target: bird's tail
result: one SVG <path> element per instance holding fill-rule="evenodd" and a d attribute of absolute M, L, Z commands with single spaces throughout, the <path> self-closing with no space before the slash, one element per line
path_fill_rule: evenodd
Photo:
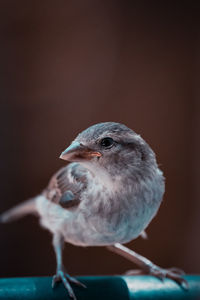
<path fill-rule="evenodd" d="M 1 214 L 0 215 L 0 223 L 5 223 L 13 221 L 18 219 L 28 214 L 37 214 L 36 202 L 36 198 L 31 198 L 31 199 L 24 201 L 26 202 L 21 203 L 5 212 Z"/>

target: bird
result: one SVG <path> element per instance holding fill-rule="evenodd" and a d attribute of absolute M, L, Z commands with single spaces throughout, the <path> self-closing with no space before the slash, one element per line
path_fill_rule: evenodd
<path fill-rule="evenodd" d="M 187 285 L 182 271 L 176 268 L 166 269 L 160 267 L 141 255 L 123 245 L 141 236 L 145 237 L 145 230 L 157 213 L 162 201 L 165 189 L 165 178 L 157 163 L 155 154 L 147 142 L 137 133 L 123 124 L 114 122 L 103 122 L 91 126 L 78 134 L 71 144 L 61 153 L 60 158 L 66 161 L 66 165 L 57 171 L 51 178 L 46 188 L 38 195 L 8 210 L 0 215 L 0 222 L 4 223 L 15 220 L 28 214 L 35 214 L 39 217 L 40 225 L 50 231 L 53 237 L 52 242 L 55 253 L 57 265 L 56 273 L 53 277 L 52 288 L 61 280 L 67 290 L 70 297 L 75 300 L 76 296 L 70 283 L 85 287 L 81 282 L 67 273 L 63 263 L 62 251 L 65 242 L 78 246 L 103 246 L 133 262 L 141 268 L 141 273 L 147 273 L 156 276 L 161 279 L 169 278 L 181 285 Z"/>

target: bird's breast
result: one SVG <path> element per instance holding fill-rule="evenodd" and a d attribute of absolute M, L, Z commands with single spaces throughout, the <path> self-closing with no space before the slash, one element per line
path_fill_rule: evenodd
<path fill-rule="evenodd" d="M 80 205 L 80 209 L 78 213 L 77 222 L 80 224 L 83 244 L 88 245 L 104 245 L 113 244 L 117 242 L 122 243 L 126 243 L 139 236 L 142 231 L 147 227 L 149 223 L 155 215 L 160 205 L 163 193 L 163 188 L 159 191 L 157 184 L 145 182 L 143 184 L 141 181 L 137 188 L 134 186 L 128 185 L 125 189 L 122 185 L 113 191 L 100 184 L 89 186 L 87 190 L 85 191 Z"/>
<path fill-rule="evenodd" d="M 141 232 L 145 229 L 158 210 L 164 190 L 163 187 L 158 189 L 158 183 L 150 182 L 144 182 L 140 181 L 137 186 L 132 184 L 123 185 L 119 182 L 112 188 L 103 184 L 98 180 L 89 180 L 87 188 L 82 191 L 80 198 L 80 203 L 76 209 L 70 210 L 64 209 L 58 205 L 51 203 L 43 198 L 38 203 L 43 225 L 52 231 L 59 230 L 63 234 L 65 241 L 76 245 L 87 246 L 110 245 L 116 243 L 125 243 L 139 236 Z"/>

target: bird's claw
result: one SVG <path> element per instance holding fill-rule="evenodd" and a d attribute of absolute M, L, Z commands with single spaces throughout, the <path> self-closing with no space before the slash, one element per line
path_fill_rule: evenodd
<path fill-rule="evenodd" d="M 188 282 L 182 277 L 185 273 L 181 270 L 177 268 L 174 268 L 164 269 L 155 265 L 154 265 L 149 268 L 149 274 L 150 274 L 157 277 L 158 278 L 163 281 L 166 278 L 172 279 L 185 289 L 187 290 L 189 286 L 188 287 Z"/>
<path fill-rule="evenodd" d="M 187 281 L 182 277 L 185 273 L 181 269 L 175 268 L 164 269 L 160 267 L 155 265 L 150 265 L 146 271 L 140 270 L 131 270 L 127 272 L 126 271 L 126 275 L 131 275 L 148 274 L 156 277 L 162 281 L 166 278 L 172 279 L 172 280 L 176 282 L 186 290 L 188 290 L 189 286 Z"/>
<path fill-rule="evenodd" d="M 69 294 L 69 295 L 73 300 L 77 300 L 77 299 L 70 284 L 71 283 L 73 283 L 79 286 L 86 288 L 86 286 L 75 278 L 70 276 L 70 275 L 65 272 L 61 270 L 58 270 L 56 274 L 56 275 L 53 276 L 52 283 L 52 288 L 54 288 L 56 284 L 57 283 L 61 281 L 62 281 Z"/>

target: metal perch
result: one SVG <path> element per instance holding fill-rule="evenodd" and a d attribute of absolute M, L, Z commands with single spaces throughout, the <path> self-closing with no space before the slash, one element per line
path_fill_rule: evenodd
<path fill-rule="evenodd" d="M 128 300 L 167 300 L 171 299 L 176 300 L 180 299 L 195 300 L 200 300 L 200 276 L 196 275 L 188 275 L 183 277 L 189 282 L 189 289 L 185 290 L 173 281 L 169 279 L 162 281 L 152 276 L 98 276 L 78 277 L 78 279 L 86 285 L 87 289 L 75 286 L 73 288 L 78 300 L 103 300 L 113 300 L 121 300 L 119 299 Z M 52 277 L 28 277 L 26 278 L 5 278 L 0 279 L 0 300 L 47 300 L 45 299 L 51 300 L 55 299 L 60 300 L 65 300 L 70 299 L 62 283 L 59 283 L 56 288 L 52 289 L 51 286 Z"/>

